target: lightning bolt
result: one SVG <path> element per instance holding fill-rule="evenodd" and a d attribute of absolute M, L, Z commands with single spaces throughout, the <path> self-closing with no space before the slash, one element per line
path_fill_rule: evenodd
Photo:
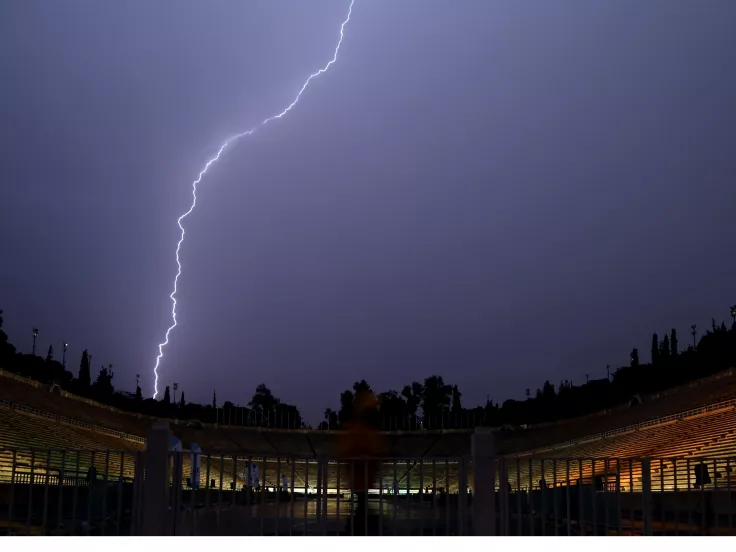
<path fill-rule="evenodd" d="M 155 399 L 158 393 L 158 370 L 163 354 L 163 349 L 168 345 L 171 331 L 177 326 L 176 299 L 178 281 L 182 272 L 182 267 L 179 255 L 186 233 L 182 222 L 196 209 L 197 199 L 197 187 L 211 166 L 219 160 L 225 150 L 232 144 L 240 139 L 253 134 L 256 130 L 272 121 L 282 118 L 296 106 L 305 90 L 313 79 L 326 72 L 337 60 L 344 37 L 344 29 L 351 19 L 353 7 L 355 0 L 351 0 L 346 18 L 340 26 L 340 35 L 332 57 L 323 67 L 308 77 L 294 99 L 287 107 L 277 114 L 264 119 L 259 125 L 232 136 L 223 142 L 216 154 L 204 166 L 192 184 L 192 202 L 188 210 L 178 218 L 177 223 L 181 232 L 176 248 L 177 273 L 174 279 L 173 291 L 169 296 L 172 302 L 172 323 L 167 329 L 164 342 L 160 343 L 158 347 L 159 352 L 154 367 L 154 391 L 153 398 Z"/>

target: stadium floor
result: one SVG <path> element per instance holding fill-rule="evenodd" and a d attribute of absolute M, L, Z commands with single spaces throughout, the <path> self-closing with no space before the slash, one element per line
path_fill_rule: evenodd
<path fill-rule="evenodd" d="M 237 535 L 351 535 L 351 505 L 349 499 L 339 499 L 330 496 L 326 501 L 326 510 L 320 518 L 318 501 L 301 499 L 293 501 L 293 514 L 291 502 L 256 505 L 250 507 L 221 504 L 218 512 L 217 504 L 205 509 L 188 510 L 183 513 L 180 534 L 239 536 Z M 376 499 L 368 499 L 369 535 L 453 535 L 458 533 L 458 509 L 452 505 L 447 508 L 439 505 L 435 509 L 431 503 L 420 503 L 415 501 L 397 500 L 395 505 L 390 500 L 380 502 Z"/>

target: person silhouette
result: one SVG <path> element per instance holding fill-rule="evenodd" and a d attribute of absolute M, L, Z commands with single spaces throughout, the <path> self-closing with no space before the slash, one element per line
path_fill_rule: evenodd
<path fill-rule="evenodd" d="M 353 535 L 369 535 L 369 528 L 376 524 L 376 516 L 370 516 L 367 509 L 367 496 L 370 486 L 375 484 L 379 469 L 379 463 L 376 459 L 381 449 L 381 442 L 379 430 L 380 424 L 378 417 L 378 403 L 373 393 L 369 391 L 361 391 L 356 394 L 354 401 L 354 417 L 346 423 L 340 446 L 340 456 L 348 460 L 348 476 L 357 504 L 353 513 L 348 520 L 348 531 L 352 525 Z"/>

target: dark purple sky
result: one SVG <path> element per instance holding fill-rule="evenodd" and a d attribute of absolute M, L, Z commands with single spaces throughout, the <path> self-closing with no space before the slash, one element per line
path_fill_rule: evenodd
<path fill-rule="evenodd" d="M 733 0 L 459 1 L 357 0 L 338 64 L 312 84 L 293 113 L 234 146 L 201 184 L 198 208 L 188 220 L 179 296 L 179 322 L 161 366 L 163 383 L 178 381 L 190 401 L 217 398 L 246 404 L 258 382 L 266 382 L 281 399 L 298 404 L 313 424 L 354 380 L 364 378 L 381 391 L 436 373 L 459 386 L 468 404 L 517 397 L 545 381 L 605 376 L 605 365 L 623 365 L 634 345 L 647 361 L 651 332 L 678 328 L 682 345 L 689 343 L 689 324 L 728 318 L 727 307 L 736 301 L 736 72 L 734 68 L 736 4 Z M 349 1 L 5 0 L 0 8 L 0 304 L 5 311 L 6 331 L 21 350 L 30 351 L 32 326 L 40 328 L 39 351 L 68 339 L 70 364 L 76 373 L 82 348 L 91 350 L 94 367 L 113 362 L 117 387 L 134 390 L 134 374 L 141 373 L 144 393 L 152 393 L 152 364 L 168 323 L 178 216 L 189 206 L 191 181 L 226 136 L 253 126 L 288 105 L 306 77 L 330 59 Z"/>

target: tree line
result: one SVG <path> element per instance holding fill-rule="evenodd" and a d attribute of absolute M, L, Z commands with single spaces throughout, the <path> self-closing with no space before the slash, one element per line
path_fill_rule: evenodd
<path fill-rule="evenodd" d="M 277 398 L 265 384 L 258 385 L 247 406 L 239 406 L 230 401 L 218 404 L 215 391 L 210 404 L 187 403 L 184 390 L 176 398 L 176 390 L 173 397 L 170 386 L 166 386 L 159 400 L 144 397 L 139 384 L 139 376 L 136 377 L 136 389 L 133 395 L 115 390 L 113 364 L 102 365 L 93 379 L 91 357 L 87 349 L 82 353 L 76 378 L 56 356 L 53 346 L 49 346 L 46 357 L 21 353 L 8 340 L 8 336 L 3 330 L 3 311 L 0 309 L 0 368 L 48 385 L 50 390 L 55 386 L 74 394 L 123 410 L 159 418 L 176 418 L 186 420 L 196 420 L 202 423 L 216 423 L 228 425 L 258 426 L 299 429 L 306 426 L 297 407 L 286 403 Z M 34 351 L 38 329 L 34 329 Z"/>
<path fill-rule="evenodd" d="M 631 350 L 629 364 L 616 369 L 603 379 L 588 379 L 578 386 L 565 379 L 556 386 L 548 380 L 533 393 L 526 388 L 524 400 L 509 399 L 500 404 L 487 399 L 485 405 L 467 408 L 462 405 L 462 394 L 456 385 L 445 382 L 442 376 L 432 375 L 420 382 L 414 381 L 403 386 L 402 390 L 375 391 L 364 378 L 340 394 L 338 408 L 327 408 L 317 429 L 341 429 L 354 417 L 358 398 L 368 394 L 376 397 L 375 411 L 383 430 L 460 429 L 481 426 L 499 427 L 541 423 L 584 415 L 629 402 L 635 397 L 656 392 L 713 374 L 736 365 L 736 304 L 730 308 L 731 327 L 712 319 L 710 327 L 700 337 L 696 325 L 691 326 L 692 344 L 681 351 L 676 328 L 664 333 L 661 339 L 657 333 L 653 333 L 649 363 L 641 363 L 638 349 Z M 114 391 L 112 363 L 101 367 L 93 382 L 91 374 L 91 358 L 87 351 L 83 352 L 76 379 L 55 357 L 53 347 L 49 347 L 46 357 L 18 353 L 2 329 L 2 311 L 0 311 L 0 366 L 9 371 L 124 410 L 148 415 L 230 425 L 299 429 L 306 427 L 298 408 L 278 399 L 265 384 L 259 384 L 247 405 L 242 407 L 226 400 L 220 407 L 214 391 L 211 405 L 186 402 L 184 390 L 177 396 L 167 385 L 161 399 L 144 398 L 137 380 L 134 395 Z"/>

